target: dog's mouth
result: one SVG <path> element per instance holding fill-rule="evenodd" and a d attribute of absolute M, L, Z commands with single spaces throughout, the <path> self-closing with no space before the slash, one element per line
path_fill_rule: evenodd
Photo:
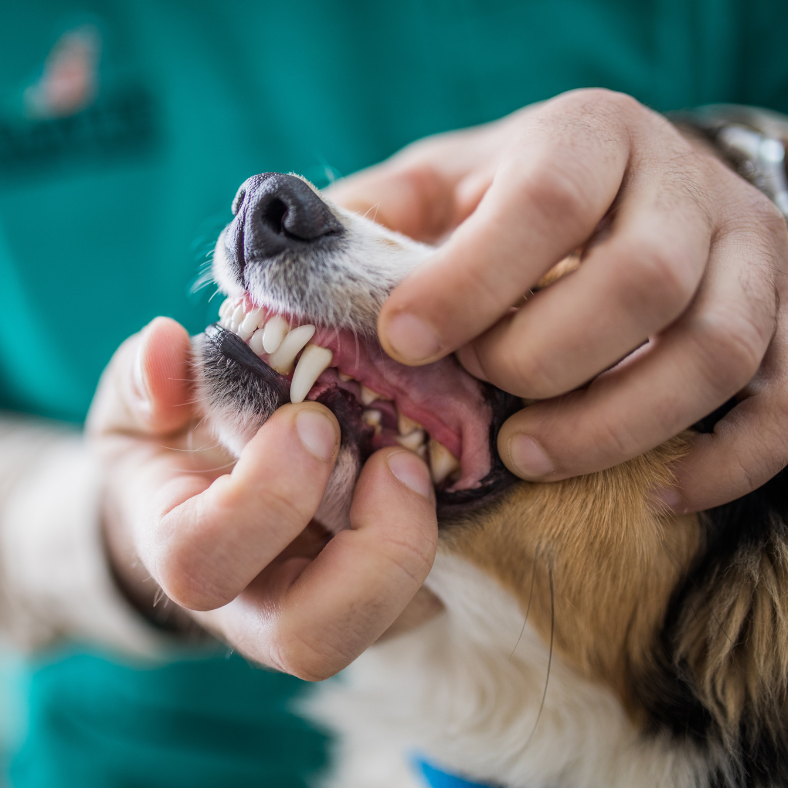
<path fill-rule="evenodd" d="M 494 437 L 503 420 L 516 408 L 516 400 L 469 375 L 452 356 L 422 367 L 406 367 L 386 355 L 375 337 L 356 336 L 351 332 L 299 321 L 254 303 L 248 292 L 222 303 L 219 323 L 206 330 L 206 338 L 229 364 L 244 367 L 244 376 L 273 394 L 274 407 L 285 402 L 319 401 L 327 406 L 338 418 L 342 432 L 342 442 L 355 448 L 361 461 L 380 448 L 399 445 L 421 456 L 429 465 L 436 490 L 445 503 L 473 500 L 492 486 L 499 487 L 507 474 L 494 450 Z"/>

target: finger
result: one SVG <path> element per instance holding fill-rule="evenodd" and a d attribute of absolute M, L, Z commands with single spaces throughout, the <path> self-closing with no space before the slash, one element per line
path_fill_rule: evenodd
<path fill-rule="evenodd" d="M 246 446 L 232 471 L 212 481 L 203 474 L 185 474 L 168 457 L 160 464 L 153 463 L 140 483 L 148 485 L 147 475 L 155 474 L 162 489 L 154 501 L 132 521 L 142 524 L 136 538 L 137 549 L 148 570 L 169 597 L 182 606 L 194 610 L 214 609 L 234 599 L 252 579 L 302 532 L 313 517 L 322 498 L 339 448 L 340 432 L 335 416 L 318 402 L 284 406 L 273 415 Z"/>
<path fill-rule="evenodd" d="M 126 340 L 115 354 L 101 378 L 88 421 L 88 430 L 93 433 L 139 433 L 149 435 L 166 435 L 182 428 L 193 416 L 193 409 L 189 404 L 191 397 L 191 376 L 189 364 L 191 345 L 188 332 L 176 322 L 167 318 L 156 318 L 139 333 Z"/>
<path fill-rule="evenodd" d="M 511 127 L 525 113 L 518 113 L 493 125 L 443 134 L 414 143 L 387 161 L 340 180 L 326 190 L 327 196 L 341 206 L 366 216 L 394 230 L 421 241 L 434 242 L 451 230 L 473 210 L 490 184 L 503 148 L 503 142 Z"/>
<path fill-rule="evenodd" d="M 342 180 L 326 191 L 327 196 L 338 205 L 367 217 L 378 223 L 417 240 L 433 242 L 453 226 L 454 206 L 453 183 L 442 170 L 433 165 L 411 163 L 401 166 L 396 162 L 387 162 Z"/>
<path fill-rule="evenodd" d="M 555 480 L 601 470 L 639 455 L 677 434 L 717 408 L 745 386 L 754 377 L 773 335 L 776 306 L 773 284 L 764 270 L 761 247 L 752 237 L 727 236 L 713 244 L 708 273 L 694 303 L 685 315 L 651 344 L 596 380 L 586 389 L 555 400 L 534 404 L 507 420 L 499 434 L 498 448 L 507 467 L 522 478 Z M 743 272 L 751 273 L 747 281 Z"/>
<path fill-rule="evenodd" d="M 237 648 L 251 658 L 310 681 L 324 679 L 344 668 L 387 630 L 415 596 L 432 566 L 437 543 L 437 526 L 433 491 L 427 466 L 413 454 L 400 449 L 384 449 L 374 455 L 364 467 L 357 486 L 351 513 L 352 529 L 337 534 L 310 565 L 296 558 L 279 567 L 277 572 L 263 574 L 238 599 L 209 618 Z M 250 629 L 258 637 L 249 638 Z"/>
<path fill-rule="evenodd" d="M 788 368 L 785 363 L 788 352 L 788 330 L 783 319 L 756 378 L 746 387 L 742 401 L 716 424 L 712 433 L 693 436 L 691 450 L 673 469 L 676 480 L 675 488 L 655 491 L 655 499 L 677 513 L 700 511 L 718 506 L 741 497 L 761 486 L 788 465 L 788 444 L 785 439 L 788 428 Z"/>
<path fill-rule="evenodd" d="M 655 491 L 655 498 L 663 505 L 677 513 L 682 513 L 706 510 L 737 499 L 760 487 L 788 465 L 785 435 L 788 428 L 788 405 L 784 392 L 787 381 L 783 379 L 779 387 L 773 382 L 737 406 L 716 425 L 713 433 L 693 436 L 690 453 L 673 467 L 677 483 L 675 488 Z"/>
<path fill-rule="evenodd" d="M 608 235 L 591 249 L 577 270 L 529 299 L 524 305 L 472 342 L 472 358 L 468 359 L 470 345 L 462 349 L 460 358 L 481 367 L 482 377 L 507 391 L 526 398 L 545 399 L 573 390 L 614 364 L 677 319 L 687 309 L 704 273 L 711 243 L 712 221 L 705 204 L 685 190 L 690 162 L 681 173 L 659 171 L 655 166 L 642 168 L 637 179 L 622 190 L 617 211 Z"/>
<path fill-rule="evenodd" d="M 548 269 L 587 240 L 612 203 L 620 187 L 630 153 L 630 137 L 623 119 L 603 113 L 589 113 L 588 124 L 597 127 L 590 133 L 578 135 L 569 126 L 565 114 L 574 98 L 553 102 L 525 124 L 520 138 L 496 173 L 495 179 L 476 209 L 432 258 L 411 274 L 390 296 L 379 316 L 378 329 L 385 350 L 400 362 L 419 365 L 446 355 L 485 331 L 530 289 Z"/>

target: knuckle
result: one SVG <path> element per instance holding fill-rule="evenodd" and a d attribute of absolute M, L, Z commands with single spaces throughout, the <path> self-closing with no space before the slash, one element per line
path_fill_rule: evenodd
<path fill-rule="evenodd" d="M 584 88 L 565 93 L 556 98 L 556 108 L 564 111 L 569 107 L 600 115 L 614 116 L 618 118 L 626 118 L 644 109 L 643 105 L 631 96 L 624 93 L 603 88 Z"/>
<path fill-rule="evenodd" d="M 522 183 L 524 201 L 529 204 L 538 215 L 550 222 L 560 220 L 565 228 L 578 232 L 584 229 L 586 224 L 593 219 L 594 212 L 594 204 L 591 187 L 579 166 L 570 172 L 568 168 L 553 161 L 540 163 Z"/>
<path fill-rule="evenodd" d="M 675 318 L 690 301 L 694 293 L 695 279 L 693 273 L 695 268 L 688 254 L 683 250 L 669 247 L 666 243 L 644 243 L 634 256 L 633 265 L 627 267 L 629 275 L 621 278 L 621 285 L 626 289 L 627 299 L 638 305 L 654 307 L 668 319 Z"/>
<path fill-rule="evenodd" d="M 410 533 L 403 537 L 398 537 L 392 534 L 382 536 L 381 548 L 382 552 L 400 575 L 404 574 L 420 586 L 431 570 L 434 560 L 437 542 L 435 538 L 419 531 L 415 534 Z"/>
<path fill-rule="evenodd" d="M 312 505 L 312 496 L 304 494 L 304 489 L 297 492 L 280 489 L 268 489 L 265 496 L 266 518 L 268 522 L 306 527 L 313 514 L 316 507 Z"/>
<path fill-rule="evenodd" d="M 596 444 L 603 449 L 604 460 L 603 465 L 607 467 L 630 459 L 642 453 L 645 449 L 640 446 L 635 435 L 628 429 L 626 424 L 615 418 L 599 418 L 596 424 Z"/>
<path fill-rule="evenodd" d="M 696 347 L 699 352 L 701 364 L 707 378 L 721 395 L 727 396 L 739 390 L 750 381 L 759 368 L 769 340 L 764 341 L 763 332 L 748 318 L 735 312 L 718 310 L 710 310 L 694 317 L 692 321 L 691 330 L 696 342 Z"/>
<path fill-rule="evenodd" d="M 518 396 L 539 400 L 546 399 L 566 393 L 566 385 L 559 370 L 551 361 L 532 349 L 531 353 L 509 354 L 501 359 L 499 375 L 495 376 L 501 379 L 505 389 Z"/>
<path fill-rule="evenodd" d="M 159 584 L 168 597 L 180 606 L 190 610 L 199 611 L 213 610 L 226 604 L 234 597 L 222 583 L 217 584 L 217 579 L 209 572 L 193 546 L 181 542 L 169 546 L 166 550 L 160 551 L 156 558 L 156 573 Z"/>

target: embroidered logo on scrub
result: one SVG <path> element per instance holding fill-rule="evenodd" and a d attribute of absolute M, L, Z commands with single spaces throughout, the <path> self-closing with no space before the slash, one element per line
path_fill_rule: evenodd
<path fill-rule="evenodd" d="M 84 24 L 68 30 L 59 37 L 46 57 L 41 71 L 9 101 L 4 102 L 0 122 L 0 174 L 7 176 L 27 176 L 35 172 L 50 173 L 74 164 L 100 163 L 149 151 L 154 148 L 157 137 L 155 108 L 152 95 L 140 83 L 127 79 L 112 79 L 111 70 L 102 67 L 102 39 L 98 26 L 91 24 Z"/>

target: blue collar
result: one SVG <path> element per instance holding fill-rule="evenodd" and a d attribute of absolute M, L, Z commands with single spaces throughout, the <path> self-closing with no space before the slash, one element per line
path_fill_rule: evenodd
<path fill-rule="evenodd" d="M 413 762 L 418 772 L 424 779 L 428 788 L 497 788 L 491 784 L 484 784 L 472 782 L 455 775 L 444 772 L 429 763 L 420 757 L 415 757 Z"/>

